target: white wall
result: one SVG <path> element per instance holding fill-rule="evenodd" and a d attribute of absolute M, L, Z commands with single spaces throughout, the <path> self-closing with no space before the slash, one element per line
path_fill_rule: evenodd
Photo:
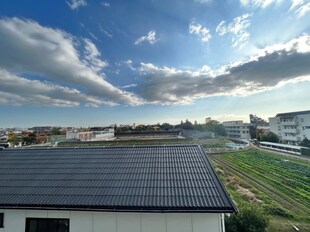
<path fill-rule="evenodd" d="M 0 209 L 0 212 L 4 213 L 4 228 L 0 228 L 0 232 L 25 232 L 25 218 L 29 217 L 48 218 L 62 218 L 70 220 L 70 232 L 207 232 L 217 232 L 221 231 L 221 214 L 183 213 L 168 213 L 164 214 L 158 213 L 125 213 L 103 212 L 64 211 L 42 210 L 16 210 Z"/>

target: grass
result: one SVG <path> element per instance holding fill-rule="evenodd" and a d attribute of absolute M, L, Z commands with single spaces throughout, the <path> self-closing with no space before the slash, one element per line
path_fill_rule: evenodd
<path fill-rule="evenodd" d="M 209 157 L 215 166 L 216 170 L 235 202 L 241 207 L 246 204 L 254 204 L 258 207 L 261 207 L 270 217 L 271 221 L 268 231 L 293 231 L 292 223 L 301 229 L 301 231 L 310 231 L 310 164 L 309 162 L 254 149 L 246 151 L 223 154 Z"/>

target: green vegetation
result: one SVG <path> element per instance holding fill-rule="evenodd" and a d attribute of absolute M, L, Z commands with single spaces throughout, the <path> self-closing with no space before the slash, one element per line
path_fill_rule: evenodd
<path fill-rule="evenodd" d="M 256 136 L 259 141 L 263 141 L 270 142 L 278 143 L 279 142 L 279 138 L 278 137 L 275 133 L 268 131 L 269 132 L 263 131 L 264 132 L 257 131 L 257 135 Z"/>
<path fill-rule="evenodd" d="M 310 231 L 310 225 L 310 162 L 258 150 L 254 149 L 246 151 L 210 156 L 215 165 L 217 171 L 232 197 L 237 204 L 241 214 L 244 210 L 248 210 L 249 204 L 259 210 L 262 210 L 265 214 L 270 216 L 270 224 L 268 227 L 268 231 L 279 231 L 280 226 L 282 231 L 292 231 L 293 228 L 291 222 L 295 225 L 302 231 Z"/>
<path fill-rule="evenodd" d="M 227 232 L 241 232 L 245 231 L 250 232 L 261 232 L 265 231 L 269 223 L 269 219 L 265 214 L 263 210 L 257 207 L 253 206 L 249 206 L 242 208 L 238 214 L 235 214 L 230 216 L 226 216 L 225 219 L 225 227 Z"/>
<path fill-rule="evenodd" d="M 204 148 L 218 148 L 216 147 L 224 148 L 226 143 L 231 143 L 233 142 L 227 139 L 215 139 L 197 140 L 167 139 L 147 140 L 142 140 L 136 139 L 138 140 L 118 140 L 110 141 L 82 142 L 61 142 L 57 145 L 60 147 L 67 147 L 88 146 L 123 146 L 144 145 L 157 145 L 178 144 L 202 144 Z"/>

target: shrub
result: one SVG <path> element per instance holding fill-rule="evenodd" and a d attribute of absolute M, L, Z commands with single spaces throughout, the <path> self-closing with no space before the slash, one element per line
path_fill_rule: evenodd
<path fill-rule="evenodd" d="M 264 213 L 261 209 L 254 206 L 247 206 L 245 207 L 240 209 L 239 213 L 230 216 L 226 216 L 225 221 L 225 228 L 227 232 L 261 232 L 265 231 L 269 223 L 269 219 Z"/>

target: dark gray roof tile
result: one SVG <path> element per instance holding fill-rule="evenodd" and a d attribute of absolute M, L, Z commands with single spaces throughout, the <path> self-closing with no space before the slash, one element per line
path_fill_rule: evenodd
<path fill-rule="evenodd" d="M 235 208 L 233 204 L 219 180 L 201 147 L 197 145 L 173 145 L 171 146 L 153 146 L 77 148 L 23 149 L 6 149 L 0 151 L 0 207 L 87 208 L 92 208 L 105 210 L 136 211 L 147 210 L 163 211 L 234 212 Z"/>

